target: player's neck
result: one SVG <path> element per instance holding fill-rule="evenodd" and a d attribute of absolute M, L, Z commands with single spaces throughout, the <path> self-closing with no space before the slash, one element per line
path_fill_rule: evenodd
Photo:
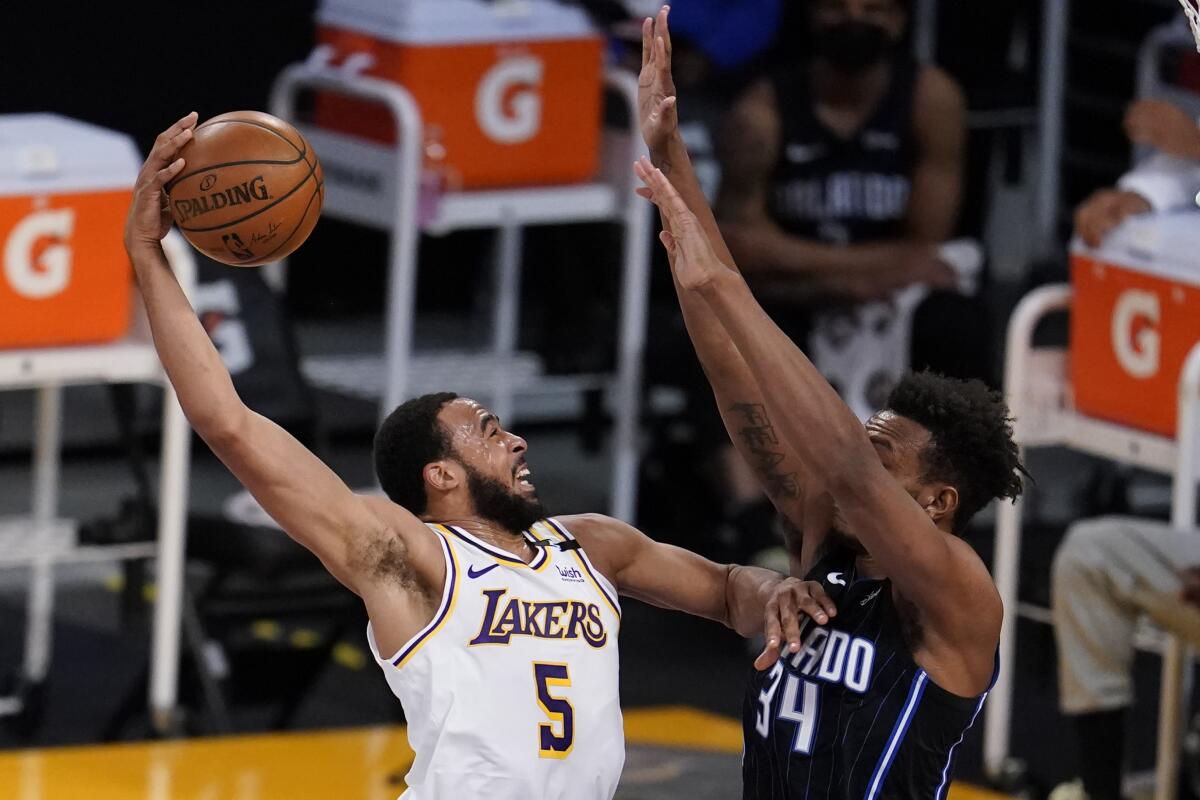
<path fill-rule="evenodd" d="M 449 519 L 441 520 L 444 524 L 456 526 L 466 531 L 475 537 L 526 561 L 530 560 L 535 553 L 525 536 L 520 532 L 513 532 L 496 524 L 492 521 L 473 516 L 469 516 L 458 519 Z"/>

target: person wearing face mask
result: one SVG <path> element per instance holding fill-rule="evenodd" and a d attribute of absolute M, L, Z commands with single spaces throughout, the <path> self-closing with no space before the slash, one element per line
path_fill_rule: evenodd
<path fill-rule="evenodd" d="M 957 378 L 987 378 L 989 335 L 977 302 L 961 295 L 980 263 L 977 251 L 943 245 L 954 234 L 963 185 L 966 105 L 958 84 L 940 68 L 917 63 L 908 53 L 906 38 L 910 9 L 908 0 L 808 0 L 801 9 L 805 31 L 782 33 L 779 47 L 790 65 L 749 85 L 732 108 L 718 146 L 723 176 L 716 210 L 724 237 L 759 300 L 775 320 L 807 353 L 862 420 L 879 410 L 907 367 L 931 369 Z M 732 520 L 762 505 L 748 477 L 730 474 L 724 485 L 746 489 L 728 500 Z M 741 468 L 735 458 L 723 460 L 734 474 Z"/>

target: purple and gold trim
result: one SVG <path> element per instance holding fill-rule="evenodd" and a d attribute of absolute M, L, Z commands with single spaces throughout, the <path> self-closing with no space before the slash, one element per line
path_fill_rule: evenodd
<path fill-rule="evenodd" d="M 435 526 L 435 532 L 443 549 L 447 570 L 447 574 L 442 597 L 437 611 L 429 623 L 397 654 L 392 663 L 395 668 L 401 669 L 430 637 L 434 635 L 452 614 L 456 603 L 459 571 L 456 556 L 446 536 L 444 526 Z"/>
<path fill-rule="evenodd" d="M 614 594 L 610 593 L 596 573 L 582 548 L 570 551 L 586 573 L 597 590 L 601 594 L 615 614 L 619 622 L 621 618 L 621 612 L 619 603 Z M 544 521 L 550 526 L 554 533 L 565 541 L 571 541 L 574 537 L 554 519 L 548 518 Z"/>
<path fill-rule="evenodd" d="M 513 555 L 493 546 L 489 545 L 461 528 L 454 526 L 439 526 L 466 543 L 471 545 L 505 564 L 540 571 L 549 561 L 545 547 L 535 548 L 536 552 L 534 559 L 529 564 Z"/>

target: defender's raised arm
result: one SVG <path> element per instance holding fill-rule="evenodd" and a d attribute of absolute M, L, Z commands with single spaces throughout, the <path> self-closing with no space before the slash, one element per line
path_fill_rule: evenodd
<path fill-rule="evenodd" d="M 362 549 L 389 540 L 422 523 L 398 509 L 385 518 L 373 510 L 372 501 L 355 495 L 334 472 L 279 426 L 248 408 L 238 396 L 229 373 L 167 263 L 161 244 L 173 221 L 163 187 L 186 166 L 178 152 L 191 140 L 197 117 L 194 111 L 159 135 L 137 179 L 133 203 L 127 219 L 124 238 L 150 322 L 155 347 L 187 417 L 193 428 L 287 533 L 318 556 L 336 578 L 362 596 L 371 573 L 363 567 Z"/>

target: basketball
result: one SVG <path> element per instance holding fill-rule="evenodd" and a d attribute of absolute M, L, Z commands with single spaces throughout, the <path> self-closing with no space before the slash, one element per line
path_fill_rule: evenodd
<path fill-rule="evenodd" d="M 256 266 L 285 258 L 305 241 L 320 215 L 324 194 L 323 170 L 309 143 L 292 125 L 271 115 L 253 111 L 236 111 L 217 116 L 195 127 L 193 139 L 179 153 L 185 160 L 183 172 L 166 187 L 175 224 L 192 245 L 213 259 L 233 266 Z"/>

